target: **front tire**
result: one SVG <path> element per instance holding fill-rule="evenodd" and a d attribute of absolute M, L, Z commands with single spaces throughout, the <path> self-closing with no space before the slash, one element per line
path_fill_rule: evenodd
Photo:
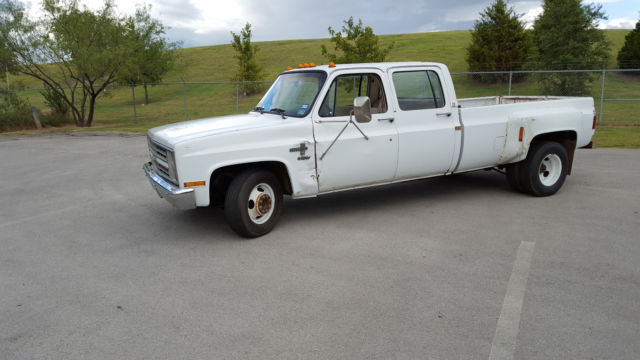
<path fill-rule="evenodd" d="M 233 179 L 226 193 L 224 210 L 227 221 L 232 229 L 240 235 L 249 238 L 259 237 L 271 231 L 277 222 L 282 211 L 283 197 L 282 187 L 280 182 L 274 174 L 266 170 L 250 169 L 241 173 Z"/>
<path fill-rule="evenodd" d="M 531 148 L 527 157 L 521 164 L 520 169 L 521 173 L 520 180 L 520 185 L 524 191 L 539 197 L 553 195 L 561 188 L 566 178 L 568 171 L 568 157 L 567 152 L 561 144 L 549 141 L 547 142 L 540 142 L 532 144 Z"/>

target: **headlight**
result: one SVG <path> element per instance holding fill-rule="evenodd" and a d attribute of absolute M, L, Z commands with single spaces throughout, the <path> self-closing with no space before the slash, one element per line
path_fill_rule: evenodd
<path fill-rule="evenodd" d="M 175 160 L 175 155 L 173 151 L 167 151 L 167 161 L 169 165 L 169 174 L 173 181 L 175 179 L 175 183 L 179 184 L 178 180 L 176 163 Z"/>
<path fill-rule="evenodd" d="M 179 185 L 177 174 L 177 170 L 174 151 L 149 139 L 149 149 L 152 162 L 155 171 L 162 177 L 175 185 Z"/>

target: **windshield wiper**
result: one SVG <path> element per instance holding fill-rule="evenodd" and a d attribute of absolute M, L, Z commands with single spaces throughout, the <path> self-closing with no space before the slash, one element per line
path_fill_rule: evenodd
<path fill-rule="evenodd" d="M 279 108 L 272 108 L 268 111 L 270 112 L 274 112 L 281 115 L 282 117 L 282 119 L 286 119 L 285 112 L 286 110 Z"/>
<path fill-rule="evenodd" d="M 254 108 L 253 111 L 261 112 L 259 113 L 262 114 L 264 113 L 264 109 L 265 108 L 261 107 L 258 106 Z"/>

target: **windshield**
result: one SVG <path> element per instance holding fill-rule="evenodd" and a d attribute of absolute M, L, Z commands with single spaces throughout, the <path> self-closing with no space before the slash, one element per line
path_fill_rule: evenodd
<path fill-rule="evenodd" d="M 286 116 L 303 117 L 307 115 L 326 79 L 326 73 L 322 71 L 305 71 L 303 72 L 294 72 L 281 74 L 276 81 L 257 106 L 254 111 L 279 113 Z"/>

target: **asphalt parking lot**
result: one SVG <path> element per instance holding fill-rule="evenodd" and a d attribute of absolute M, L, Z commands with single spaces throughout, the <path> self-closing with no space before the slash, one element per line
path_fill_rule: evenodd
<path fill-rule="evenodd" d="M 640 359 L 640 150 L 611 149 L 578 150 L 572 174 L 556 196 L 535 198 L 512 192 L 501 174 L 485 171 L 328 195 L 314 199 L 287 200 L 282 218 L 273 233 L 254 240 L 240 239 L 226 226 L 221 209 L 176 210 L 155 194 L 140 169 L 148 157 L 144 136 L 82 136 L 54 135 L 0 139 L 0 359 L 529 359 Z"/>

